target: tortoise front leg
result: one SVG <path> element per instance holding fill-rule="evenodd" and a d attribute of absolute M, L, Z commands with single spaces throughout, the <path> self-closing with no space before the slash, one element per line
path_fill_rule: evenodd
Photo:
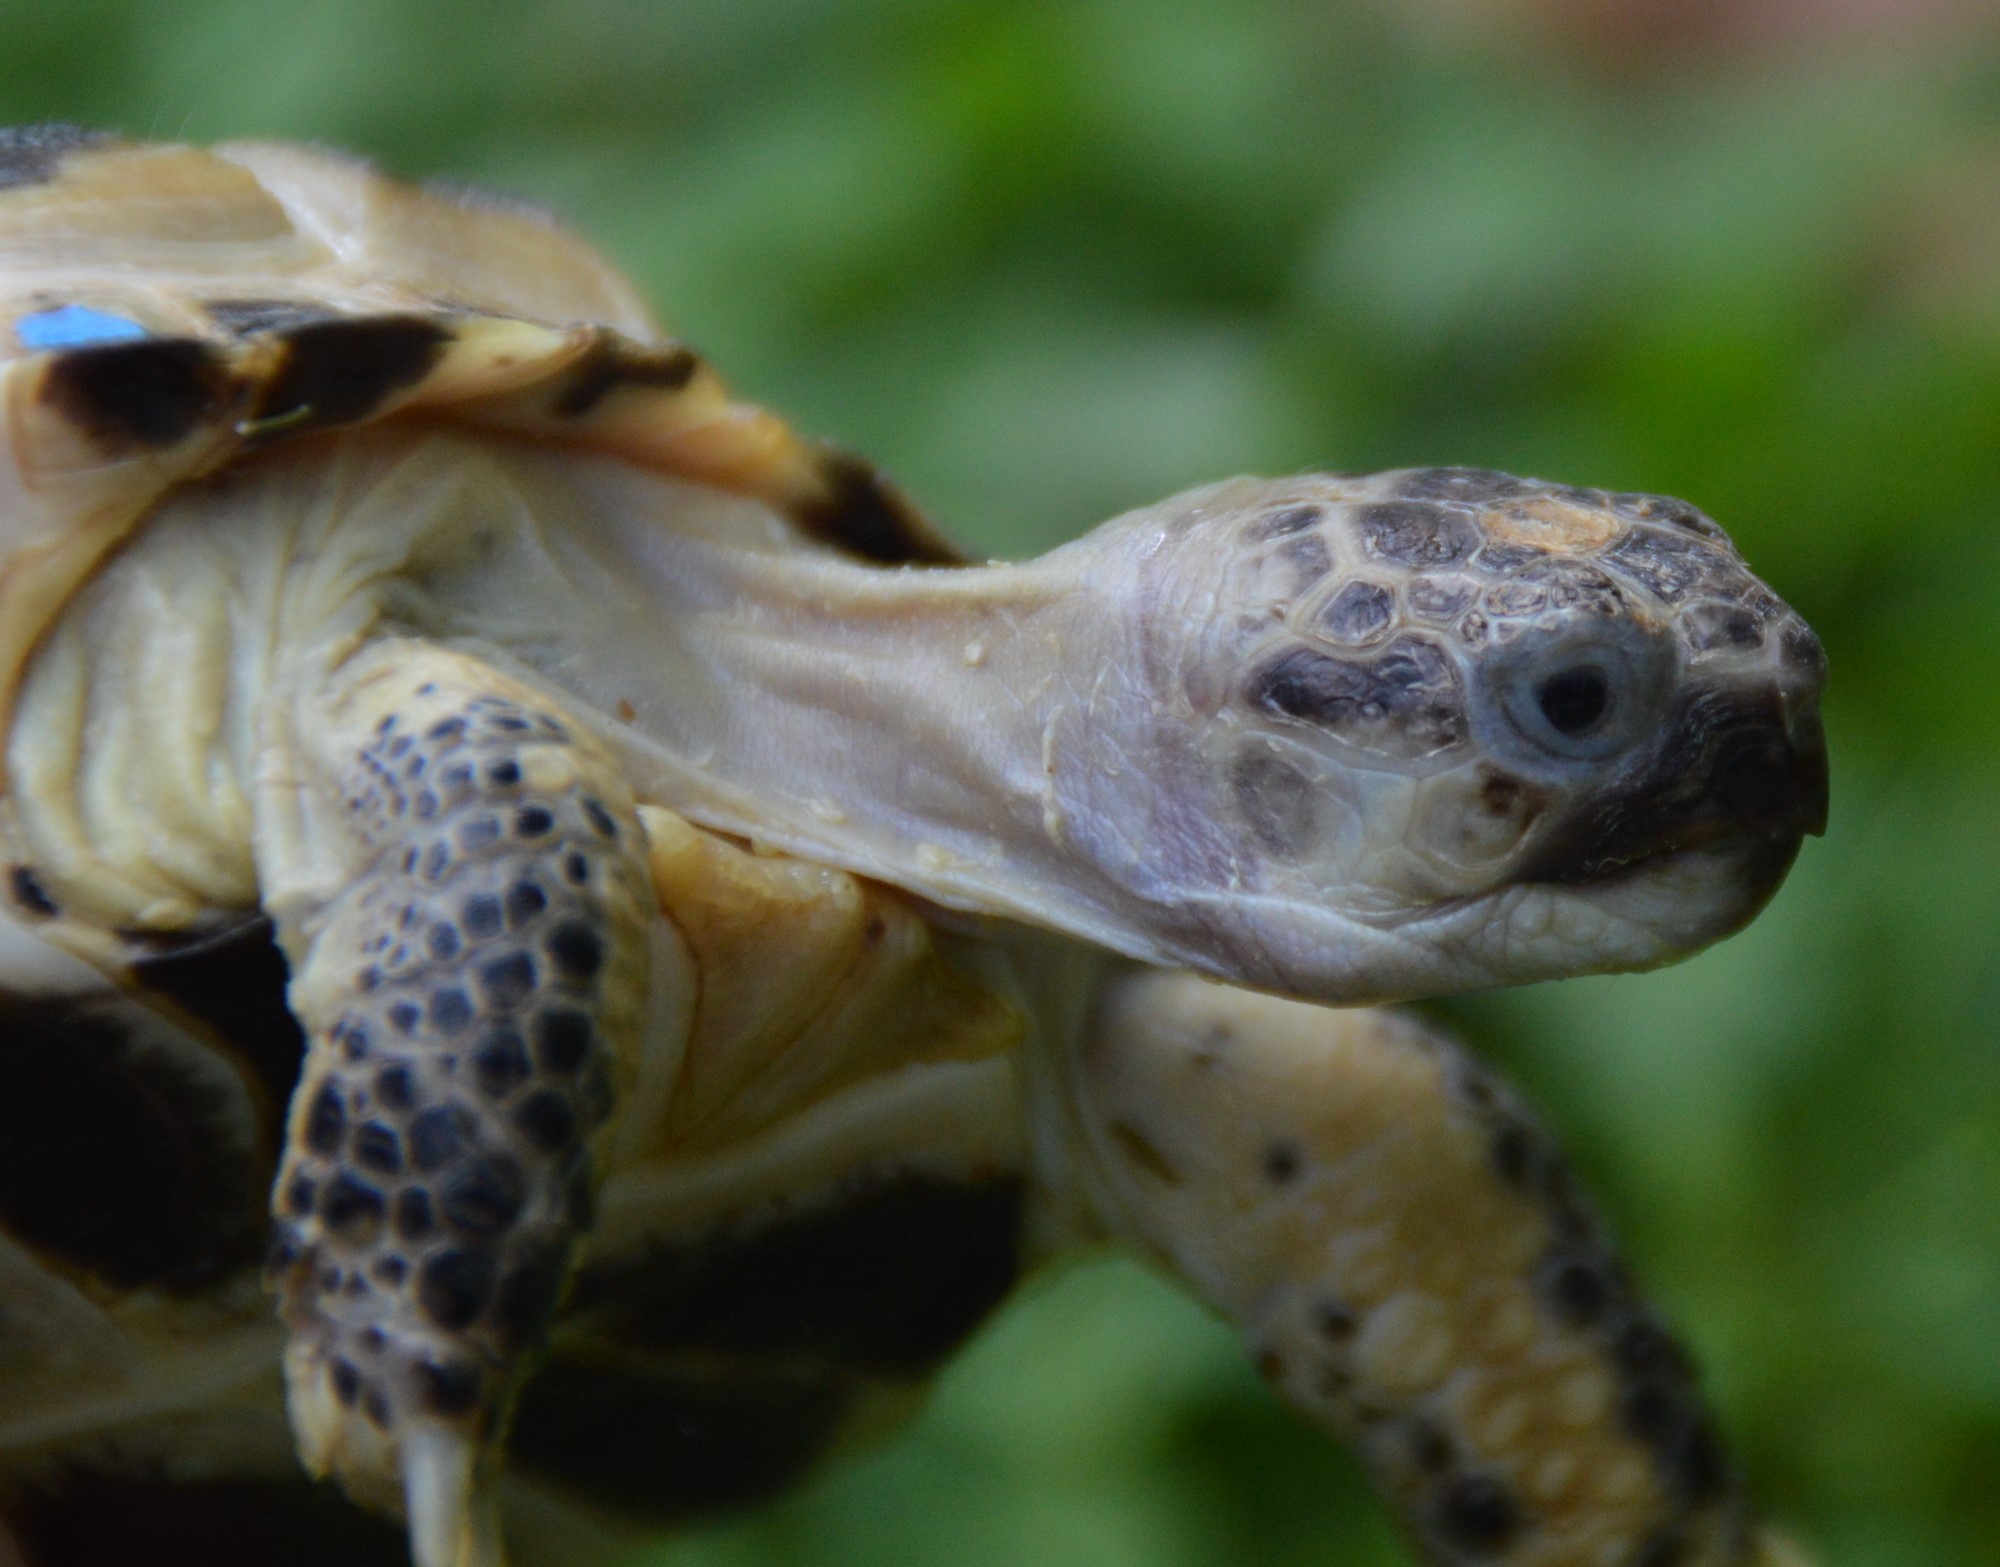
<path fill-rule="evenodd" d="M 1800 1567 L 1791 1551 L 1751 1525 L 1684 1353 L 1630 1284 L 1599 1221 L 1573 1190 L 1560 1155 L 1515 1095 L 1455 1044 L 1407 1018 L 1381 1011 L 1339 1011 L 1245 992 L 1183 975 L 1128 971 L 1109 982 L 1075 1072 L 1085 1135 L 1113 1225 L 1177 1272 L 1241 1329 L 1267 1380 L 1289 1404 L 1358 1445 L 1378 1486 L 1431 1563 L 1548 1567 Z"/>
<path fill-rule="evenodd" d="M 649 898 L 642 839 L 629 793 L 601 748 L 539 695 L 467 657 L 410 641 L 380 645 L 351 661 L 308 729 L 338 821 L 351 829 L 356 874 L 310 917 L 284 920 L 295 973 L 290 998 L 310 1040 L 273 1198 L 278 1230 L 269 1276 L 291 1336 L 285 1364 L 291 1420 L 305 1464 L 385 1511 L 404 1507 L 419 1567 L 490 1567 L 500 1556 L 487 1482 L 523 1375 L 539 1350 L 593 1208 L 594 1164 L 635 1059 L 645 986 Z"/>

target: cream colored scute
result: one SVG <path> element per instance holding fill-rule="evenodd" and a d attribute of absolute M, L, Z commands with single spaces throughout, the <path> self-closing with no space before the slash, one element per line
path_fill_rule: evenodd
<path fill-rule="evenodd" d="M 631 285 L 584 243 L 534 208 L 470 194 L 415 187 L 384 177 L 364 160 L 307 146 L 241 141 L 217 147 L 216 158 L 249 170 L 289 216 L 292 225 L 337 257 L 337 281 L 392 286 L 422 296 L 535 319 L 602 322 L 644 343 L 659 340 L 653 317 Z"/>

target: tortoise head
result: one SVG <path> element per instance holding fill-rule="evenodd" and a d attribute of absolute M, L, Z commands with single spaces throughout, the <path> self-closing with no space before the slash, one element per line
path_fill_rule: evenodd
<path fill-rule="evenodd" d="M 1743 925 L 1773 893 L 1806 834 L 1823 830 L 1828 778 L 1818 707 L 1825 658 L 1810 628 L 1749 572 L 1719 527 L 1683 501 L 1576 489 L 1472 469 L 1420 469 L 1373 475 L 1227 481 L 1116 520 L 1074 548 L 1088 552 L 1130 679 L 1099 680 L 1064 748 L 1080 762 L 1055 782 L 1069 835 L 1146 908 L 1169 957 L 1291 993 L 1357 1001 L 1665 963 Z M 1135 823 L 1134 775 L 1150 780 Z"/>

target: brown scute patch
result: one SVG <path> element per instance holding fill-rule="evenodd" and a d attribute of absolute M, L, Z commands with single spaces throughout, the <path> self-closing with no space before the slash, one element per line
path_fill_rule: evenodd
<path fill-rule="evenodd" d="M 889 1377 L 920 1377 L 952 1352 L 1012 1287 L 1019 1273 L 1023 1186 L 1016 1176 L 962 1181 L 909 1174 L 874 1182 L 816 1210 L 657 1245 L 640 1255 L 588 1268 L 576 1285 L 570 1313 L 589 1317 L 593 1332 L 636 1350 L 786 1356 Z"/>
<path fill-rule="evenodd" d="M 362 421 L 395 393 L 421 379 L 438 362 L 452 334 L 435 319 L 413 314 L 364 317 L 339 317 L 312 322 L 282 331 L 288 351 L 281 365 L 263 387 L 249 423 L 256 425 L 277 421 L 285 434 Z"/>
<path fill-rule="evenodd" d="M 510 1464 L 615 1514 L 654 1525 L 664 1525 L 772 1500 L 798 1482 L 832 1444 L 852 1400 L 846 1379 L 821 1375 L 718 1370 L 707 1375 L 656 1373 L 556 1361 L 544 1367 L 526 1386 L 510 1433 Z"/>
<path fill-rule="evenodd" d="M 310 300 L 277 298 L 245 298 L 206 300 L 202 308 L 216 324 L 234 335 L 243 336 L 290 330 L 313 324 L 344 319 L 339 313 Z"/>
<path fill-rule="evenodd" d="M 37 1251 L 117 1288 L 199 1289 L 255 1260 L 262 1246 L 267 1166 L 244 1145 L 241 1129 L 247 1110 L 182 1054 L 198 1048 L 192 1040 L 174 1038 L 128 1001 L 61 999 L 0 1002 L 0 1038 L 5 1041 L 8 1080 L 0 1101 L 0 1229 Z"/>
<path fill-rule="evenodd" d="M 791 518 L 808 535 L 864 559 L 886 565 L 964 565 L 964 556 L 939 536 L 913 505 L 871 464 L 851 454 L 829 448 L 819 462 L 823 496 L 792 508 Z"/>
<path fill-rule="evenodd" d="M 1421 638 L 1401 637 L 1371 658 L 1337 658 L 1308 648 L 1292 649 L 1270 662 L 1253 679 L 1249 699 L 1259 708 L 1327 730 L 1366 750 L 1403 758 L 1427 755 L 1462 743 L 1468 731 L 1462 692 L 1455 664 L 1438 648 Z"/>
<path fill-rule="evenodd" d="M 1318 822 L 1318 804 L 1310 781 L 1288 762 L 1264 749 L 1251 747 L 1238 757 L 1231 770 L 1231 787 L 1238 810 L 1260 846 L 1276 854 L 1290 855 L 1300 853 L 1314 838 Z"/>
<path fill-rule="evenodd" d="M 633 386 L 676 392 L 686 388 L 700 366 L 701 360 L 692 350 L 677 344 L 649 349 L 608 332 L 592 343 L 570 372 L 567 382 L 554 401 L 553 412 L 560 418 L 577 418 L 589 414 L 619 387 Z"/>
<path fill-rule="evenodd" d="M 1443 506 L 1410 502 L 1390 502 L 1359 507 L 1353 520 L 1367 549 L 1376 558 L 1407 566 L 1432 567 L 1454 563 L 1467 557 L 1483 542 L 1481 532 L 1465 514 Z"/>
<path fill-rule="evenodd" d="M 1445 576 L 1441 577 L 1419 576 L 1409 583 L 1406 592 L 1411 612 L 1420 618 L 1437 623 L 1449 623 L 1470 608 L 1479 596 L 1479 587 L 1473 582 L 1462 577 Z"/>
<path fill-rule="evenodd" d="M 48 122 L 33 125 L 0 127 L 0 190 L 45 183 L 54 177 L 63 158 L 73 152 L 103 144 L 114 139 L 107 133 L 86 129 L 68 123 Z"/>
<path fill-rule="evenodd" d="M 198 339 L 181 337 L 84 347 L 63 351 L 52 357 L 40 390 L 41 400 L 114 456 L 134 449 L 172 447 L 203 425 L 220 417 L 234 396 L 233 382 L 220 352 Z"/>
<path fill-rule="evenodd" d="M 163 1567 L 167 1563 L 221 1567 L 408 1567 L 408 1549 L 403 1528 L 367 1514 L 343 1496 L 336 1485 L 295 1478 L 172 1480 L 154 1470 L 111 1472 L 67 1467 L 33 1491 L 10 1500 L 7 1521 L 34 1567 Z"/>
<path fill-rule="evenodd" d="M 266 1093 L 271 1136 L 275 1143 L 299 1076 L 305 1049 L 305 1036 L 287 1003 L 288 968 L 269 919 L 259 918 L 194 943 L 155 947 L 129 965 L 130 980 L 141 990 L 172 1003 L 218 1039 L 247 1065 Z"/>

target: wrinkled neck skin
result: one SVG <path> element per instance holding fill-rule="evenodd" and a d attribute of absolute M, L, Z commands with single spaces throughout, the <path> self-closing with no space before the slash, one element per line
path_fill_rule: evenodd
<path fill-rule="evenodd" d="M 1030 563 L 949 570 L 882 570 L 798 548 L 754 505 L 609 467 L 512 460 L 505 479 L 525 503 L 512 507 L 506 533 L 420 579 L 420 596 L 402 611 L 434 633 L 464 629 L 588 701 L 624 753 L 639 791 L 705 824 L 903 886 L 947 908 L 1047 925 L 1142 959 L 1251 979 L 1205 923 L 1205 896 L 1247 888 L 1222 831 L 1203 814 L 1194 758 L 1177 743 L 1188 714 L 1152 698 L 1160 656 L 1149 637 L 1152 540 L 1101 532 Z M 496 639 L 489 606 L 511 607 Z"/>

